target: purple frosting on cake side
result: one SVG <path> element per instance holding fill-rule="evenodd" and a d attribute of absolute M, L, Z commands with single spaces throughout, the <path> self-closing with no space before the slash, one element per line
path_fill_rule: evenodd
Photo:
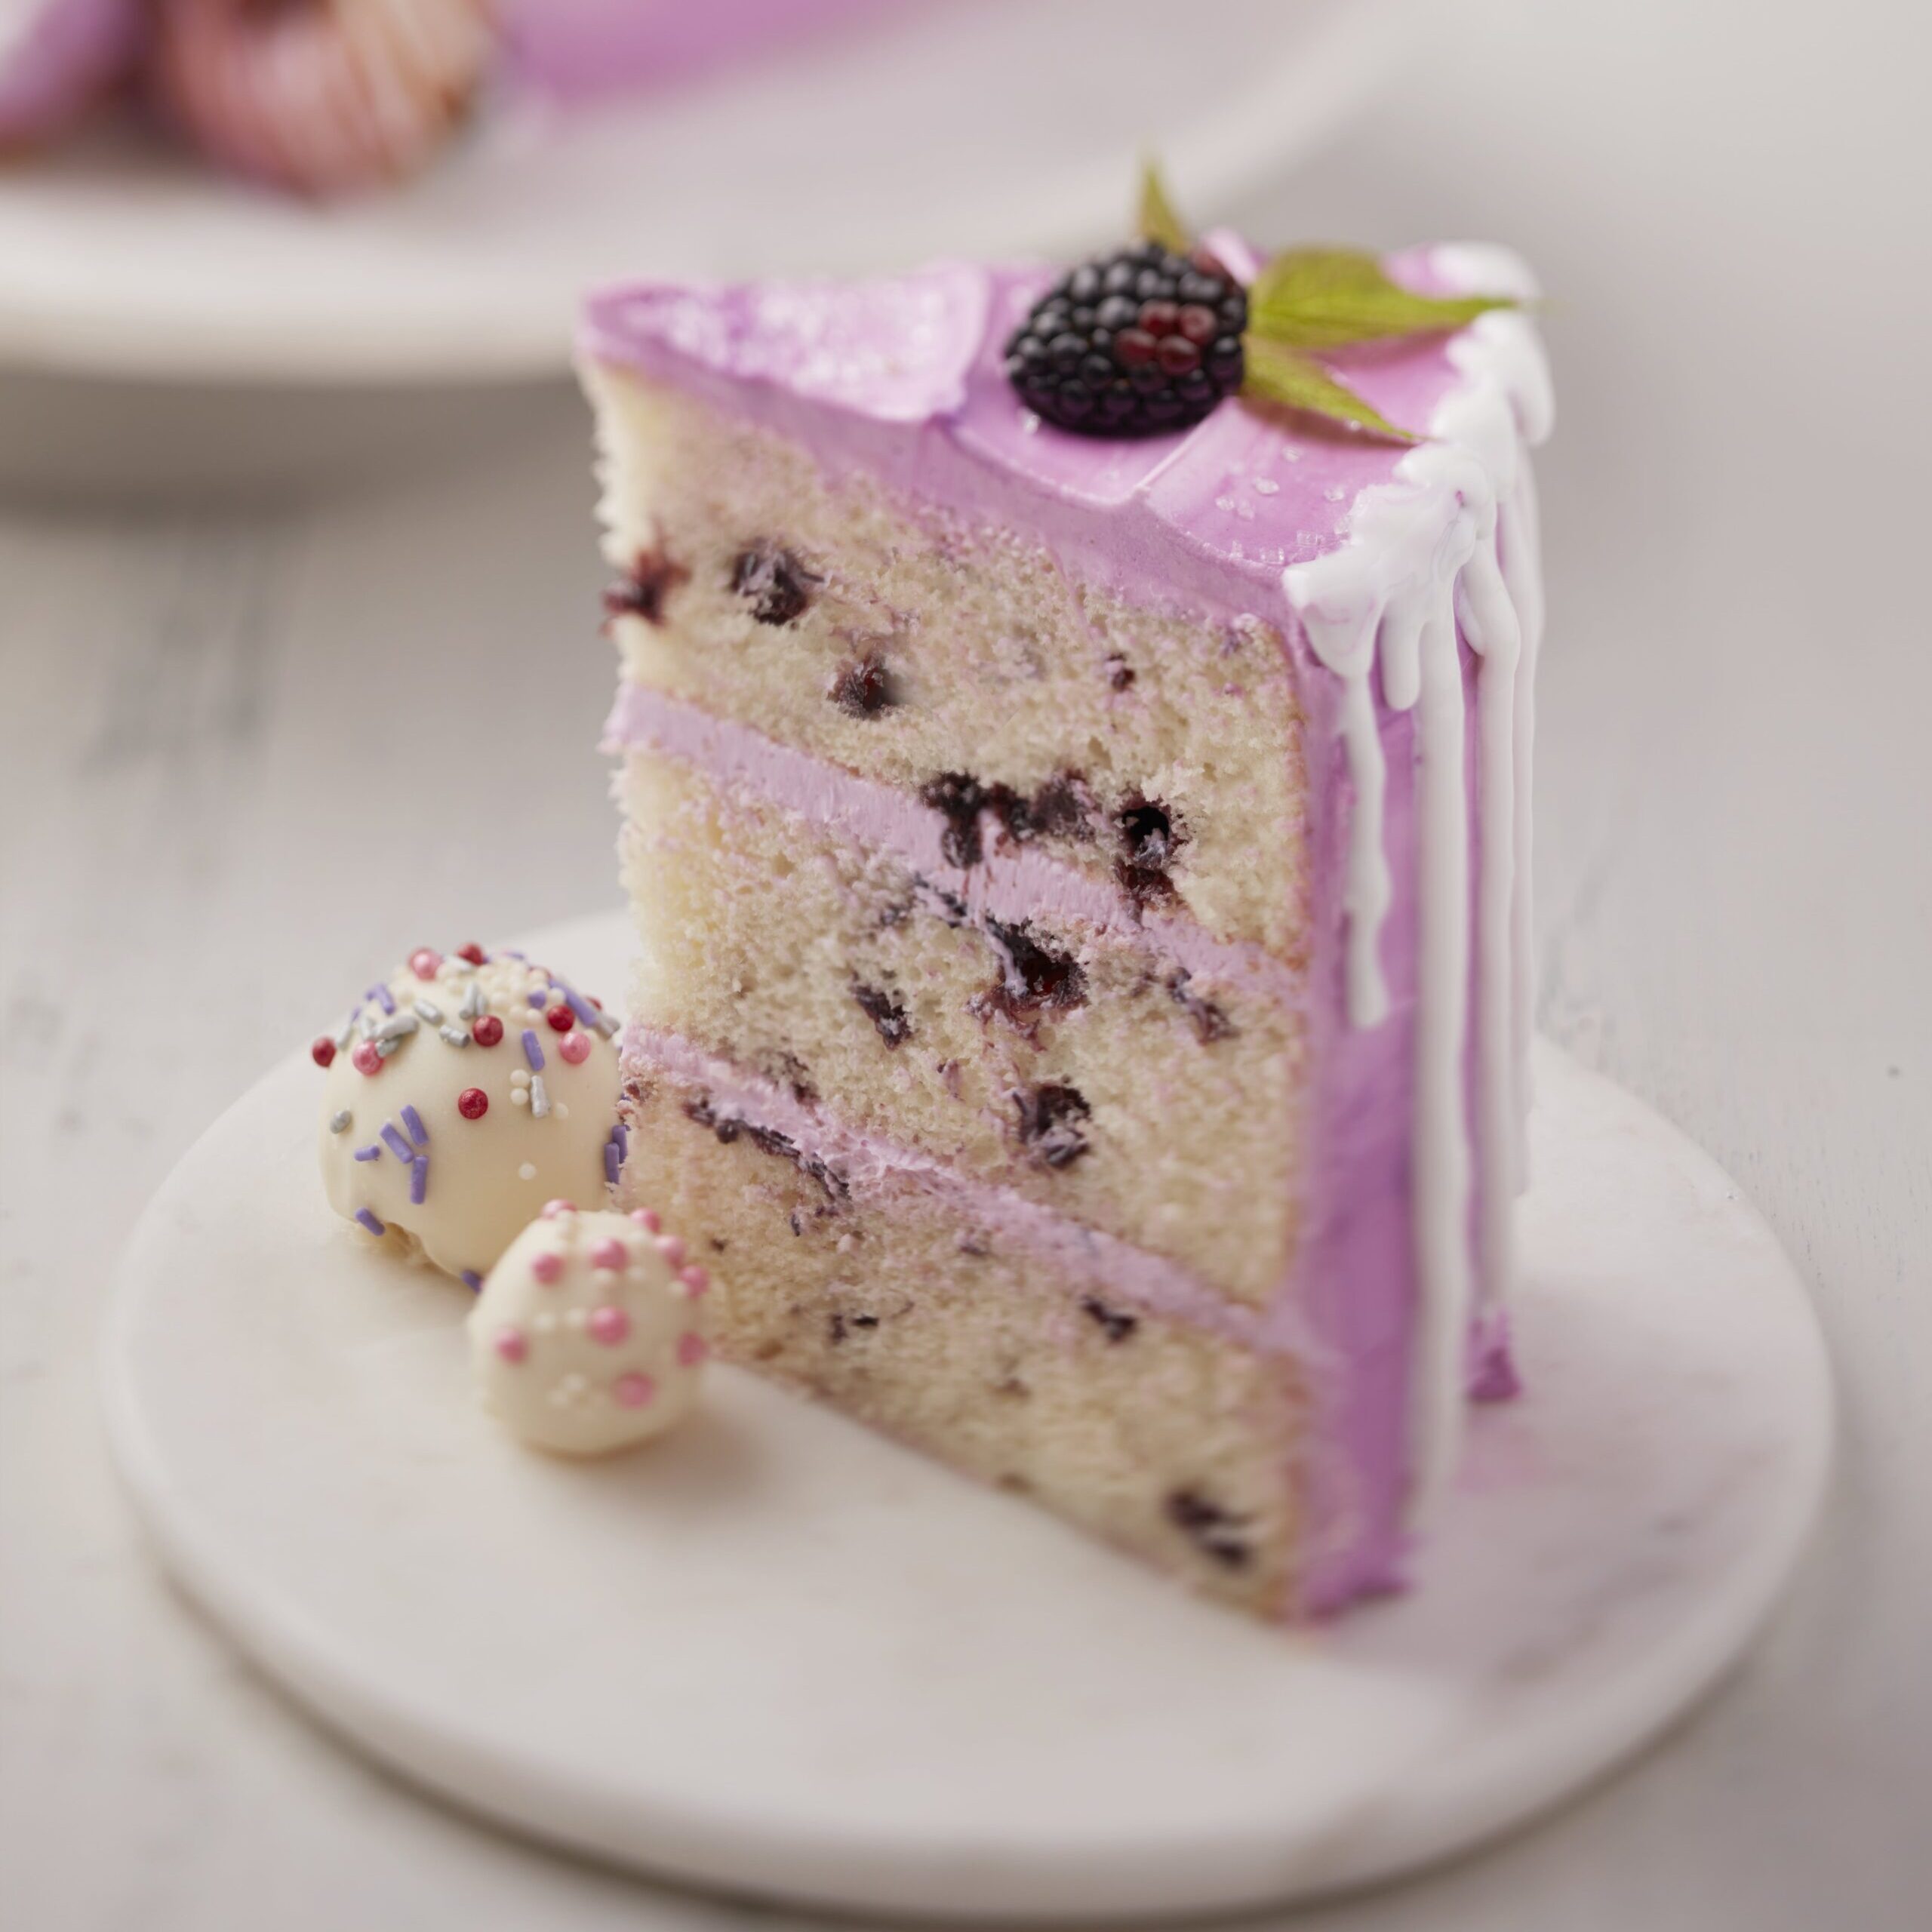
<path fill-rule="evenodd" d="M 0 26 L 0 146 L 29 143 L 51 134 L 131 68 L 142 38 L 144 17 L 139 0 L 27 0 L 15 18 Z"/>
<path fill-rule="evenodd" d="M 967 520 L 1025 525 L 1078 575 L 1136 600 L 1222 617 L 1254 614 L 1281 629 L 1311 717 L 1307 737 L 1313 949 L 1306 1009 L 1316 1083 L 1305 1101 L 1317 1163 L 1305 1181 L 1306 1215 L 1294 1267 L 1270 1318 L 1271 1331 L 1314 1337 L 1318 1452 L 1305 1475 L 1309 1524 L 1301 1607 L 1318 1614 L 1403 1581 L 1412 1469 L 1411 1358 L 1420 1290 L 1412 1176 L 1420 931 L 1414 888 L 1400 885 L 1380 936 L 1391 1009 L 1379 1026 L 1355 1027 L 1347 1015 L 1343 946 L 1352 781 L 1336 729 L 1340 686 L 1314 657 L 1282 592 L 1281 571 L 1341 545 L 1358 496 L 1394 479 L 1402 448 L 1235 401 L 1182 433 L 1119 442 L 1079 437 L 1039 423 L 1020 406 L 1001 369 L 1004 341 L 1053 275 L 1048 268 L 985 269 L 945 263 L 887 283 L 781 285 L 712 289 L 640 285 L 605 290 L 588 303 L 580 344 L 592 361 L 631 367 L 803 445 L 830 474 L 855 472 Z M 1395 422 L 1421 432 L 1460 378 L 1439 336 L 1340 352 L 1332 359 L 1351 386 Z M 1416 715 L 1392 709 L 1377 691 L 1376 717 L 1388 769 L 1384 847 L 1395 881 L 1414 880 L 1417 835 Z M 1500 1340 L 1484 1352 L 1482 1386 L 1500 1389 L 1507 1366 Z M 1426 260 L 1412 255 L 1391 263 L 1400 279 L 1429 286 Z M 1474 660 L 1463 651 L 1463 675 L 1472 721 Z M 1467 771 L 1473 844 L 1478 804 L 1473 757 Z"/>

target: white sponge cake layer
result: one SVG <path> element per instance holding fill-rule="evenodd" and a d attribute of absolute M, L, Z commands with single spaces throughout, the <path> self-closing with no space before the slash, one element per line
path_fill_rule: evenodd
<path fill-rule="evenodd" d="M 638 749 L 626 764 L 624 878 L 642 913 L 635 1014 L 773 1081 L 844 1123 L 902 1143 L 1189 1267 L 1217 1291 L 1249 1306 L 1265 1306 L 1287 1278 L 1299 1208 L 1305 1069 L 1301 1014 L 1274 990 L 1189 970 L 1141 943 L 1049 914 L 1009 922 L 984 914 L 890 851 L 861 848 L 738 786 L 722 786 L 681 758 Z"/>
<path fill-rule="evenodd" d="M 614 626 L 629 678 L 915 795 L 949 774 L 1025 805 L 1059 780 L 1077 778 L 1083 808 L 1040 834 L 1066 862 L 1109 879 L 1136 859 L 1136 809 L 1151 804 L 1166 818 L 1161 864 L 1141 878 L 1151 901 L 1192 915 L 1219 938 L 1256 942 L 1291 962 L 1302 958 L 1307 928 L 1302 709 L 1281 635 L 1249 615 L 1220 620 L 1122 599 L 1069 578 L 1044 546 L 989 525 L 971 525 L 903 502 L 860 474 L 831 478 L 794 444 L 632 372 L 592 365 L 586 377 L 600 407 L 607 554 L 626 579 L 613 594 Z"/>
<path fill-rule="evenodd" d="M 974 1476 L 1031 1497 L 1211 1594 L 1272 1617 L 1291 1600 L 1305 1403 L 1293 1361 L 1142 1306 L 1106 1278 L 1103 1259 L 1080 1265 L 1077 1244 L 1051 1255 L 905 1171 L 823 1159 L 783 1134 L 742 1119 L 709 1086 L 660 1066 L 632 1043 L 626 1105 L 633 1144 L 623 1183 L 626 1205 L 655 1208 L 714 1270 L 713 1334 L 724 1356 L 807 1392 Z"/>

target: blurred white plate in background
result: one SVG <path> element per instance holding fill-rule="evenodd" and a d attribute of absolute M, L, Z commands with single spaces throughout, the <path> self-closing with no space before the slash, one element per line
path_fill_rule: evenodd
<path fill-rule="evenodd" d="M 1140 152 L 1158 146 L 1185 204 L 1209 209 L 1309 150 L 1348 113 L 1400 48 L 1420 8 L 1413 0 L 959 0 L 670 93 L 549 116 L 524 107 L 496 114 L 422 179 L 395 193 L 318 208 L 245 188 L 122 131 L 0 170 L 0 371 L 227 383 L 475 383 L 552 376 L 568 367 L 575 301 L 585 285 L 623 272 L 697 276 L 899 266 L 941 254 L 1066 253 L 1121 232 Z"/>

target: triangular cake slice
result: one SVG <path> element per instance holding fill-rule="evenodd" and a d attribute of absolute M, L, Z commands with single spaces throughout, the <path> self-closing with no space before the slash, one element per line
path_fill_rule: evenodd
<path fill-rule="evenodd" d="M 868 285 L 613 288 L 589 303 L 582 351 L 599 420 L 612 621 L 623 675 L 608 736 L 622 760 L 623 861 L 643 949 L 625 1047 L 627 1205 L 657 1208 L 716 1274 L 722 1352 L 982 1478 L 1028 1496 L 1220 1597 L 1272 1618 L 1320 1613 L 1405 1579 L 1417 1524 L 1454 1457 L 1466 1399 L 1512 1388 L 1504 1315 L 1524 1088 L 1530 692 L 1540 614 L 1527 448 L 1546 427 L 1547 378 L 1523 313 L 1337 355 L 1355 391 L 1423 438 L 1411 448 L 1229 398 L 1186 432 L 1100 441 L 1039 422 L 1008 386 L 1001 351 L 1051 271 L 947 266 Z M 1521 265 L 1487 251 L 1433 249 L 1391 264 L 1414 287 L 1523 291 Z"/>

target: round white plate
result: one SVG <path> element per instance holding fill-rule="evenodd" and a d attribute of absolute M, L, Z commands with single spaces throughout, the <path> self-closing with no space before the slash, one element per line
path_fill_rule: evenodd
<path fill-rule="evenodd" d="M 687 276 L 860 270 L 955 254 L 1063 252 L 1121 232 L 1129 214 L 1137 154 L 1156 143 L 1188 205 L 1208 210 L 1307 149 L 1353 107 L 1414 20 L 1417 0 L 949 0 L 664 94 L 556 115 L 516 106 L 486 116 L 478 133 L 403 190 L 324 208 L 249 189 L 123 133 L 0 168 L 0 367 L 141 377 L 248 382 L 472 382 L 553 374 L 568 366 L 574 306 L 586 285 L 627 272 Z"/>
<path fill-rule="evenodd" d="M 1711 1161 L 1628 1095 L 1543 1046 L 1518 1327 L 1527 1396 L 1475 1414 L 1465 1468 L 1425 1555 L 1420 1588 L 1306 1635 L 1284 1634 L 1198 1601 L 1011 1497 L 980 1490 L 842 1420 L 727 1370 L 692 1424 L 648 1452 L 584 1467 L 522 1452 L 478 1411 L 469 1389 L 460 1287 L 378 1257 L 325 1210 L 314 1168 L 315 1075 L 304 1057 L 285 1063 L 213 1127 L 155 1198 L 127 1251 L 106 1352 L 108 1407 L 120 1462 L 168 1564 L 238 1644 L 331 1724 L 422 1783 L 518 1829 L 615 1860 L 725 1888 L 881 1911 L 1106 1918 L 1234 1908 L 1358 1882 L 1442 1856 L 1548 1806 L 1643 1743 L 1709 1685 L 1759 1625 L 1795 1556 L 1822 1487 L 1831 1413 L 1824 1354 L 1805 1294 L 1764 1226 Z M 540 934 L 530 946 L 582 984 L 617 986 L 624 923 L 616 915 Z"/>

